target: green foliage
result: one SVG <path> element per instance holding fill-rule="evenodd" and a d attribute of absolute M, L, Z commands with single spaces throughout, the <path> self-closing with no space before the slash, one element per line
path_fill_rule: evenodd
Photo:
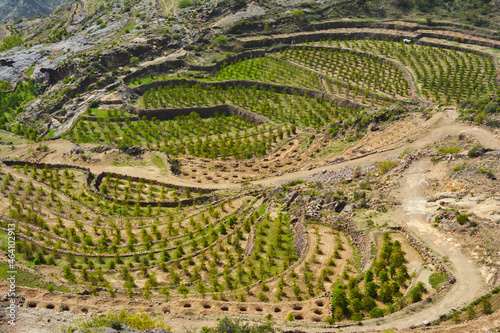
<path fill-rule="evenodd" d="M 438 290 L 440 289 L 440 285 L 446 281 L 446 276 L 444 273 L 438 272 L 433 272 L 429 277 L 429 283 L 434 289 Z"/>
<path fill-rule="evenodd" d="M 400 154 L 398 158 L 401 159 L 402 159 L 408 154 L 414 153 L 415 149 L 411 147 L 406 147 L 408 148 L 405 148 L 403 152 Z"/>
<path fill-rule="evenodd" d="M 469 217 L 468 214 L 460 214 L 456 217 L 458 225 L 463 225 L 469 221 Z"/>
<path fill-rule="evenodd" d="M 57 285 L 52 282 L 47 282 L 42 279 L 41 276 L 35 274 L 28 270 L 19 267 L 16 268 L 17 272 L 16 279 L 16 285 L 28 287 L 33 288 L 37 288 L 49 290 L 55 290 L 64 292 L 68 292 L 71 290 L 65 286 Z M 0 279 L 5 280 L 11 276 L 9 266 L 9 264 L 3 261 L 0 261 Z M 51 264 L 50 257 L 48 263 Z"/>
<path fill-rule="evenodd" d="M 481 144 L 477 143 L 468 151 L 468 157 L 472 158 L 482 156 L 486 150 Z"/>
<path fill-rule="evenodd" d="M 12 35 L 4 38 L 1 45 L 0 46 L 0 52 L 2 52 L 10 49 L 16 46 L 18 46 L 22 44 L 23 42 L 23 38 L 19 35 Z"/>
<path fill-rule="evenodd" d="M 128 328 L 138 330 L 146 330 L 158 328 L 162 328 L 167 330 L 171 330 L 170 326 L 166 326 L 161 317 L 152 315 L 146 312 L 140 312 L 128 313 L 123 309 L 118 313 L 114 312 L 110 312 L 104 317 L 97 316 L 87 319 L 78 320 L 75 326 L 70 326 L 69 331 L 80 330 L 84 332 L 99 327 L 109 327 L 118 330 L 125 328 Z"/>
<path fill-rule="evenodd" d="M 36 130 L 25 125 L 22 125 L 17 123 L 11 126 L 6 126 L 13 123 L 18 115 L 22 112 L 24 112 L 23 105 L 38 96 L 43 90 L 43 86 L 30 81 L 26 83 L 22 82 L 18 85 L 16 91 L 7 93 L 5 92 L 0 92 L 0 127 L 19 135 L 25 136 L 32 140 L 38 140 L 38 135 Z"/>
<path fill-rule="evenodd" d="M 399 43 L 392 41 L 367 40 L 360 42 L 346 41 L 337 42 L 339 47 L 360 50 L 396 60 L 412 70 L 416 75 L 417 83 L 422 84 L 421 93 L 424 98 L 449 104 L 453 102 L 459 103 L 464 100 L 476 98 L 497 89 L 497 84 L 495 80 L 495 68 L 492 58 L 478 54 L 430 46 Z M 463 77 L 470 77 L 472 80 L 463 80 Z"/>
<path fill-rule="evenodd" d="M 185 8 L 193 6 L 193 4 L 192 0 L 179 0 L 178 7 L 181 8 Z"/>
<path fill-rule="evenodd" d="M 13 88 L 11 84 L 8 82 L 1 80 L 0 81 L 0 92 L 11 90 Z"/>
<path fill-rule="evenodd" d="M 135 57 L 131 57 L 129 63 L 130 61 L 130 64 L 134 66 L 138 64 L 139 62 L 139 58 L 138 58 L 134 56 Z"/>
<path fill-rule="evenodd" d="M 466 309 L 466 315 L 468 320 L 472 320 L 472 319 L 476 318 L 476 310 L 474 306 L 472 305 L 468 305 Z"/>
<path fill-rule="evenodd" d="M 422 300 L 422 296 L 425 291 L 425 287 L 423 283 L 422 282 L 418 282 L 416 286 L 410 290 L 409 296 L 411 300 L 413 303 L 418 302 Z"/>
<path fill-rule="evenodd" d="M 276 333 L 281 331 L 276 328 L 275 329 L 270 321 L 264 324 L 259 324 L 251 325 L 247 323 L 243 324 L 240 319 L 231 319 L 227 317 L 223 317 L 223 318 L 219 320 L 217 326 L 212 328 L 204 327 L 201 330 L 202 333 Z"/>
<path fill-rule="evenodd" d="M 455 147 L 451 148 L 440 147 L 439 149 L 438 147 L 438 154 L 444 155 L 445 154 L 453 154 L 458 153 L 461 149 L 459 147 Z"/>
<path fill-rule="evenodd" d="M 221 36 L 217 36 L 214 40 L 215 43 L 218 44 L 223 44 L 227 43 L 227 37 L 223 35 L 219 35 Z"/>
<path fill-rule="evenodd" d="M 289 15 L 295 19 L 302 20 L 305 18 L 305 14 L 303 10 L 295 10 L 289 13 Z"/>
<path fill-rule="evenodd" d="M 271 57 L 258 57 L 256 58 L 244 59 L 240 61 L 223 66 L 215 75 L 212 79 L 217 81 L 235 79 L 242 79 L 249 80 L 300 87 L 322 91 L 323 89 L 318 76 L 306 70 L 292 66 L 286 61 Z"/>
<path fill-rule="evenodd" d="M 397 162 L 388 160 L 389 161 L 377 162 L 376 163 L 379 168 L 379 173 L 383 175 L 384 174 L 385 174 L 397 166 Z"/>
<path fill-rule="evenodd" d="M 491 127 L 498 128 L 500 127 L 500 120 L 497 118 L 500 114 L 500 97 L 497 92 L 494 94 L 485 94 L 485 95 L 475 99 L 468 99 L 459 105 L 460 117 L 462 119 L 472 121 L 478 124 L 484 124 Z"/>
<path fill-rule="evenodd" d="M 496 178 L 493 172 L 492 171 L 488 169 L 480 168 L 479 171 L 479 173 L 486 175 L 487 177 L 491 179 L 495 179 Z"/>
<path fill-rule="evenodd" d="M 490 301 L 490 297 L 483 297 L 481 301 L 481 311 L 486 315 L 493 313 L 492 305 Z"/>
<path fill-rule="evenodd" d="M 332 298 L 331 296 L 332 302 L 332 306 L 335 310 L 335 308 L 339 308 L 343 311 L 346 311 L 349 304 L 345 290 L 341 288 L 337 287 L 332 292 Z"/>
<path fill-rule="evenodd" d="M 376 307 L 369 312 L 370 319 L 371 318 L 379 318 L 384 317 L 385 312 L 384 311 L 383 309 Z"/>

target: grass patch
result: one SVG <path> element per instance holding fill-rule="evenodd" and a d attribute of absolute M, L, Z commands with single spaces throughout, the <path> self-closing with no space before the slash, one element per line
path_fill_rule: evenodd
<path fill-rule="evenodd" d="M 16 270 L 17 271 L 16 278 L 16 284 L 21 286 L 44 289 L 49 290 L 54 290 L 64 292 L 71 292 L 70 288 L 64 286 L 56 285 L 55 283 L 43 281 L 41 277 L 24 269 L 17 267 Z M 10 270 L 8 263 L 0 260 L 0 279 L 5 280 L 12 275 L 8 271 Z"/>
<path fill-rule="evenodd" d="M 461 149 L 458 147 L 454 147 L 450 148 L 440 147 L 437 152 L 438 152 L 438 154 L 444 155 L 449 154 L 453 154 L 458 153 Z"/>

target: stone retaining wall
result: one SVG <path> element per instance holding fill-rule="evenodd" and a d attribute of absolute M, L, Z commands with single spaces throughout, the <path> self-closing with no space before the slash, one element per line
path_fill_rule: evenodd
<path fill-rule="evenodd" d="M 406 38 L 414 40 L 414 36 L 407 36 L 396 34 L 390 34 L 382 32 L 373 31 L 373 32 L 332 32 L 324 32 L 310 33 L 306 35 L 300 35 L 281 37 L 267 38 L 243 42 L 243 46 L 247 48 L 262 47 L 270 46 L 280 44 L 296 44 L 303 43 L 306 41 L 313 41 L 326 40 L 330 38 L 333 39 L 344 40 L 356 38 L 368 38 L 372 39 L 400 41 Z"/>
<path fill-rule="evenodd" d="M 116 178 L 137 181 L 144 180 L 145 183 L 156 185 L 179 190 L 189 189 L 193 192 L 199 193 L 200 192 L 207 193 L 216 191 L 204 188 L 180 186 L 172 184 L 160 182 L 160 181 L 131 176 L 127 176 L 120 174 L 108 172 L 103 172 L 96 176 L 94 180 L 91 184 L 87 182 L 91 191 L 97 195 L 106 199 L 111 202 L 115 201 L 122 204 L 135 205 L 138 201 L 130 200 L 121 200 L 105 194 L 99 190 L 102 179 L 108 174 Z M 141 207 L 145 207 L 149 205 L 154 206 L 171 207 L 175 207 L 179 205 L 191 205 L 196 202 L 203 202 L 213 198 L 206 195 L 193 198 L 184 199 L 177 201 L 140 201 L 138 202 Z"/>
<path fill-rule="evenodd" d="M 134 80 L 134 79 L 146 77 L 150 74 L 161 72 L 165 72 L 169 70 L 173 70 L 181 68 L 187 65 L 184 60 L 167 60 L 160 63 L 153 64 L 142 68 L 134 72 L 123 77 L 122 82 L 124 83 L 128 83 Z"/>
<path fill-rule="evenodd" d="M 170 108 L 160 109 L 140 109 L 130 104 L 126 106 L 129 112 L 136 114 L 138 119 L 145 117 L 149 119 L 155 118 L 162 120 L 172 120 L 180 116 L 189 116 L 192 112 L 196 112 L 201 118 L 208 118 L 213 117 L 217 114 L 229 116 L 235 115 L 259 125 L 268 123 L 268 119 L 255 113 L 246 110 L 236 106 L 227 104 L 205 107 Z"/>
<path fill-rule="evenodd" d="M 367 269 L 371 264 L 372 259 L 371 246 L 371 242 L 370 238 L 357 228 L 356 224 L 352 220 L 351 218 L 346 218 L 343 223 L 339 224 L 334 222 L 330 222 L 335 229 L 339 231 L 346 231 L 353 244 L 361 252 L 363 269 Z"/>
<path fill-rule="evenodd" d="M 308 233 L 304 223 L 306 219 L 306 209 L 302 208 L 299 214 L 300 214 L 298 220 L 294 229 L 294 247 L 298 256 L 300 257 L 304 256 L 307 250 L 308 244 Z"/>

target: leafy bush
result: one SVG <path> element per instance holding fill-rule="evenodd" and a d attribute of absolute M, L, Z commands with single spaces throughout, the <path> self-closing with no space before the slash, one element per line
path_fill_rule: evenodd
<path fill-rule="evenodd" d="M 450 154 L 454 154 L 459 152 L 460 150 L 460 148 L 459 147 L 451 148 L 440 147 L 438 150 L 438 154 L 443 154 L 441 155 Z"/>
<path fill-rule="evenodd" d="M 292 18 L 302 20 L 305 18 L 305 14 L 303 10 L 297 10 L 293 11 L 289 14 Z"/>
<path fill-rule="evenodd" d="M 405 155 L 410 154 L 416 151 L 415 150 L 415 149 L 411 147 L 407 147 L 399 156 L 398 158 L 401 159 L 403 159 Z"/>
<path fill-rule="evenodd" d="M 139 330 L 145 330 L 157 328 L 162 328 L 168 330 L 172 329 L 170 327 L 165 325 L 161 317 L 152 316 L 146 312 L 132 313 L 127 313 L 122 309 L 119 313 L 111 312 L 103 317 L 94 317 L 90 319 L 78 321 L 75 327 L 69 327 L 68 332 L 76 330 L 80 330 L 85 332 L 90 329 L 98 327 L 110 327 L 117 330 L 122 330 L 124 327 Z"/>
<path fill-rule="evenodd" d="M 489 297 L 483 297 L 481 301 L 481 311 L 485 314 L 487 315 L 492 313 L 493 312 L 492 305 L 490 301 Z"/>
<path fill-rule="evenodd" d="M 21 36 L 17 35 L 11 35 L 13 36 L 8 36 L 4 38 L 1 45 L 0 46 L 0 52 L 2 52 L 10 49 L 23 43 L 23 39 Z"/>
<path fill-rule="evenodd" d="M 4 91 L 11 90 L 13 88 L 11 84 L 10 83 L 6 81 L 0 80 L 0 91 Z"/>
<path fill-rule="evenodd" d="M 133 65 L 137 65 L 139 63 L 139 59 L 136 57 L 131 57 L 130 60 L 130 64 Z"/>
<path fill-rule="evenodd" d="M 443 273 L 437 272 L 433 272 L 429 277 L 429 283 L 434 289 L 439 290 L 441 284 L 445 282 L 446 281 L 446 277 Z"/>
<path fill-rule="evenodd" d="M 480 143 L 476 144 L 468 151 L 468 157 L 472 158 L 482 156 L 486 150 Z"/>
<path fill-rule="evenodd" d="M 383 175 L 384 174 L 385 174 L 397 166 L 397 162 L 393 161 L 385 161 L 383 162 L 376 162 L 376 163 L 379 167 L 379 173 Z"/>
<path fill-rule="evenodd" d="M 484 174 L 489 178 L 491 179 L 495 179 L 496 178 L 492 171 L 491 170 L 483 169 L 485 168 L 480 168 L 479 171 L 479 173 Z"/>
<path fill-rule="evenodd" d="M 274 328 L 270 322 L 260 325 L 257 324 L 255 325 L 244 324 L 238 319 L 233 320 L 229 318 L 225 317 L 218 321 L 217 326 L 213 328 L 203 327 L 201 330 L 202 333 L 271 333 L 280 332 L 278 329 Z"/>
<path fill-rule="evenodd" d="M 190 7 L 193 5 L 193 2 L 190 0 L 180 0 L 178 5 L 180 9 L 181 8 L 185 8 Z"/>
<path fill-rule="evenodd" d="M 214 41 L 215 43 L 220 44 L 225 44 L 227 41 L 227 37 L 223 35 L 216 37 Z"/>
<path fill-rule="evenodd" d="M 384 310 L 380 308 L 376 307 L 375 306 L 369 313 L 370 318 L 380 318 L 384 316 Z"/>
<path fill-rule="evenodd" d="M 469 218 L 470 217 L 466 214 L 460 214 L 456 216 L 457 220 L 457 223 L 461 225 L 464 225 L 467 221 L 468 223 Z"/>

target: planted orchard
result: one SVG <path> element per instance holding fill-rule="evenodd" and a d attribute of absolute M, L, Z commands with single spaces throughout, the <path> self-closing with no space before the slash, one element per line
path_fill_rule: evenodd
<path fill-rule="evenodd" d="M 227 103 L 247 109 L 264 116 L 274 121 L 301 126 L 319 128 L 333 120 L 351 117 L 355 111 L 347 107 L 341 107 L 332 100 L 328 101 L 320 98 L 312 98 L 306 95 L 301 95 L 296 91 L 292 94 L 264 89 L 258 86 L 245 87 L 237 84 L 225 87 L 215 85 L 205 86 L 183 84 L 185 85 L 163 86 L 146 91 L 137 104 L 147 109 L 166 108 L 172 108 L 201 107 L 218 105 Z"/>
<path fill-rule="evenodd" d="M 347 50 L 328 48 L 306 47 L 300 48 L 296 47 L 287 49 L 277 55 L 299 66 L 300 66 L 331 77 L 348 84 L 345 90 L 347 99 L 349 96 L 349 91 L 353 91 L 356 97 L 359 93 L 360 88 L 395 98 L 408 98 L 411 94 L 409 84 L 404 76 L 404 72 L 392 64 L 379 58 L 360 54 Z M 337 82 L 336 87 L 340 86 Z"/>
<path fill-rule="evenodd" d="M 298 87 L 322 91 L 321 83 L 317 75 L 304 69 L 292 66 L 285 61 L 270 56 L 268 57 L 245 58 L 237 62 L 223 65 L 211 79 L 215 81 L 232 80 L 238 79 L 263 82 L 289 86 Z"/>
<path fill-rule="evenodd" d="M 315 43 L 319 45 L 330 45 L 342 48 L 357 50 L 396 60 L 411 70 L 420 88 L 422 97 L 443 103 L 459 103 L 468 98 L 481 96 L 489 91 L 497 90 L 496 72 L 492 58 L 484 55 L 431 46 L 410 44 L 406 44 L 402 42 L 372 40 L 330 41 Z"/>
<path fill-rule="evenodd" d="M 164 201 L 179 202 L 183 199 L 195 199 L 204 195 L 205 193 L 203 190 L 193 191 L 188 188 L 177 188 L 164 184 L 143 180 L 145 179 L 136 180 L 129 177 L 121 177 L 107 173 L 103 178 L 99 185 L 99 191 L 105 195 L 113 197 L 115 200 L 140 202 L 144 201 L 149 202 L 166 202 Z"/>

